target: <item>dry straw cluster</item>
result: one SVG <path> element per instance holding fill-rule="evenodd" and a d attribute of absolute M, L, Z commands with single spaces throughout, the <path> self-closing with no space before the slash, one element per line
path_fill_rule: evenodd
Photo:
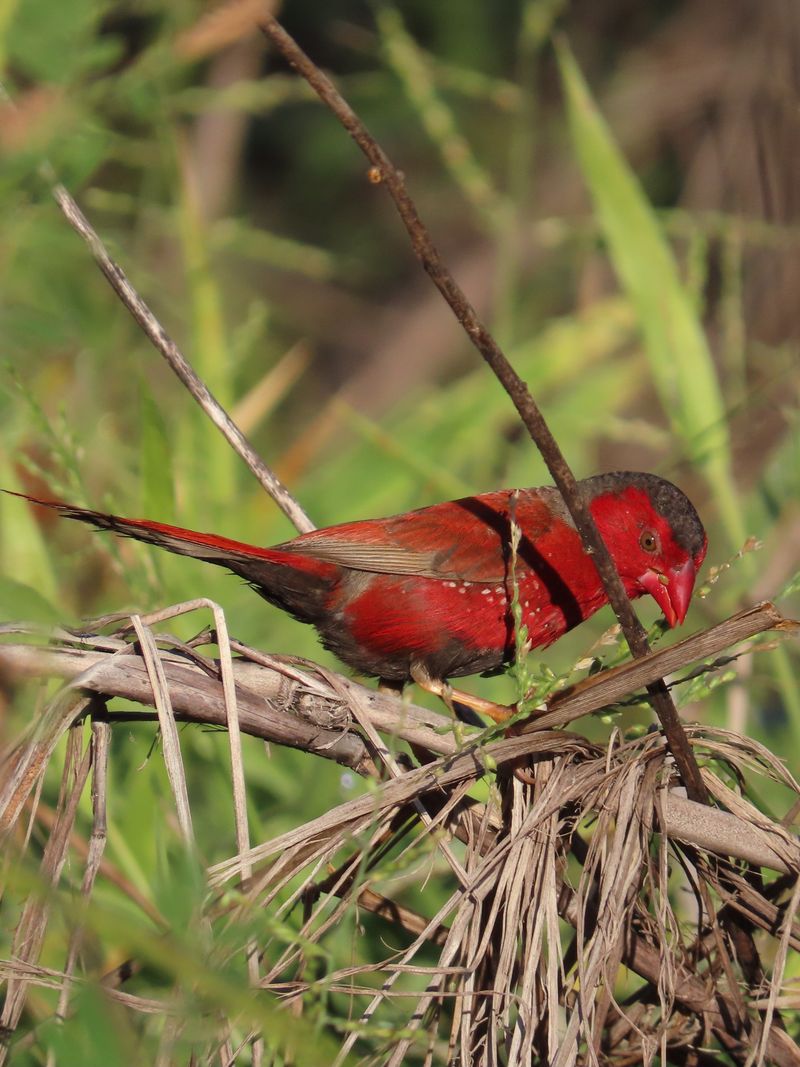
<path fill-rule="evenodd" d="M 512 737 L 477 731 L 458 737 L 449 719 L 309 666 L 277 660 L 235 644 L 233 657 L 221 614 L 205 601 L 177 609 L 213 608 L 221 661 L 151 631 L 171 613 L 116 624 L 111 633 L 53 633 L 46 648 L 21 631 L 16 642 L 0 645 L 0 667 L 9 679 L 50 675 L 67 680 L 63 689 L 33 717 L 27 735 L 5 756 L 0 810 L 9 863 L 19 864 L 29 846 L 42 782 L 61 737 L 68 736 L 59 803 L 47 820 L 49 837 L 40 868 L 41 886 L 24 904 L 11 958 L 0 965 L 8 989 L 1 1023 L 11 1039 L 33 986 L 60 988 L 59 1013 L 63 1018 L 81 981 L 100 978 L 81 962 L 85 930 L 76 920 L 63 972 L 38 966 L 54 905 L 51 897 L 70 853 L 84 861 L 82 892 L 89 915 L 97 882 L 116 875 L 104 866 L 109 732 L 129 716 L 106 710 L 106 699 L 118 695 L 155 708 L 180 831 L 191 846 L 193 829 L 176 721 L 228 725 L 237 838 L 237 854 L 209 871 L 203 922 L 220 961 L 245 952 L 251 984 L 277 995 L 289 1013 L 310 993 L 343 994 L 352 999 L 353 1026 L 343 1043 L 339 1061 L 369 1049 L 369 1061 L 395 1065 L 427 1048 L 428 1062 L 507 1063 L 646 1062 L 714 1041 L 740 1060 L 795 1064 L 799 1052 L 782 1027 L 779 1007 L 793 1004 L 782 984 L 787 952 L 799 946 L 800 847 L 784 826 L 763 816 L 742 785 L 757 771 L 800 793 L 781 761 L 749 738 L 699 726 L 686 729 L 693 751 L 704 758 L 703 780 L 718 807 L 704 807 L 681 797 L 673 761 L 659 733 L 597 746 L 578 733 L 552 728 L 635 693 L 658 670 L 684 668 L 760 631 L 788 626 L 770 605 L 753 609 L 651 657 L 607 672 L 559 694 Z M 249 844 L 239 730 L 346 766 L 375 782 L 367 793 L 253 848 Z M 308 959 L 352 908 L 374 912 L 395 929 L 385 958 L 316 976 Z M 436 914 L 422 916 L 379 892 L 388 872 L 403 869 L 424 880 L 433 861 L 453 888 Z M 133 1013 L 164 1014 L 172 1039 L 180 1030 L 180 990 L 162 1001 L 124 993 L 124 980 L 136 962 L 101 979 L 106 993 Z M 231 1011 L 208 1034 L 208 1052 L 237 1063 L 232 1035 L 242 1031 L 242 1019 Z M 89 786 L 95 815 L 88 847 L 82 849 L 74 834 L 78 801 Z M 673 911 L 675 880 L 696 899 L 696 921 L 687 927 Z M 298 906 L 305 910 L 301 932 L 288 939 L 281 921 Z M 423 763 L 414 769 L 397 753 L 399 740 L 411 742 Z M 623 967 L 635 977 L 626 1003 L 617 1001 Z M 473 786 L 490 776 L 489 802 L 477 802 Z M 258 1046 L 262 1035 L 251 1020 L 243 1035 Z M 761 956 L 772 962 L 771 977 L 762 969 Z"/>

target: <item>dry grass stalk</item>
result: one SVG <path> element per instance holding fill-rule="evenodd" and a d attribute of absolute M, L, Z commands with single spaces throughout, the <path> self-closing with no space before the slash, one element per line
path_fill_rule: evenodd
<path fill-rule="evenodd" d="M 92 795 L 93 823 L 81 889 L 81 893 L 88 905 L 101 864 L 106 843 L 107 831 L 107 776 L 111 725 L 100 721 L 92 722 L 91 755 L 93 773 L 91 791 Z M 73 931 L 70 940 L 57 1009 L 57 1017 L 63 1020 L 67 1016 L 72 988 L 70 980 L 78 958 L 84 934 L 84 928 L 79 923 Z"/>
<path fill-rule="evenodd" d="M 147 673 L 158 715 L 159 729 L 165 765 L 172 791 L 181 832 L 188 847 L 194 840 L 191 811 L 176 722 L 171 700 L 169 686 L 153 635 L 149 628 L 145 627 L 138 615 L 133 615 L 132 620 Z"/>
<path fill-rule="evenodd" d="M 69 837 L 75 818 L 79 801 L 91 768 L 92 752 L 91 745 L 82 752 L 82 724 L 73 724 L 70 729 L 58 803 L 56 823 L 45 849 L 41 864 L 41 884 L 43 895 L 33 894 L 27 900 L 15 932 L 12 948 L 13 958 L 25 964 L 36 964 L 47 928 L 51 902 L 46 894 L 57 885 L 67 856 Z M 28 980 L 22 975 L 7 982 L 5 1003 L 0 1017 L 0 1032 L 9 1036 L 18 1025 L 26 1000 Z M 8 1041 L 4 1040 L 0 1045 L 0 1065 L 6 1062 L 9 1050 Z"/>

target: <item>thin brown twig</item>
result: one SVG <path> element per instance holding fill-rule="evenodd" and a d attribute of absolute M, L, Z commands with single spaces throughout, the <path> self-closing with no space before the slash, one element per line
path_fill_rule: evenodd
<path fill-rule="evenodd" d="M 260 26 L 291 66 L 301 74 L 350 135 L 372 165 L 371 175 L 375 182 L 386 186 L 408 233 L 416 256 L 479 352 L 509 395 L 532 439 L 538 448 L 573 519 L 587 552 L 592 558 L 610 602 L 634 657 L 641 658 L 650 653 L 647 635 L 629 600 L 607 548 L 596 526 L 576 480 L 543 415 L 524 382 L 513 368 L 442 260 L 406 188 L 404 178 L 331 81 L 303 51 L 274 17 L 265 14 Z M 680 717 L 662 679 L 647 686 L 650 700 L 660 720 L 683 781 L 692 800 L 708 802 L 708 796 L 697 764 L 684 733 Z"/>

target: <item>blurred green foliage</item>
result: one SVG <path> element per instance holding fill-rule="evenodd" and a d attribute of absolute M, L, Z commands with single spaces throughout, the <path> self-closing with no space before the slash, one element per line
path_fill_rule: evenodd
<path fill-rule="evenodd" d="M 79 199 L 110 248 L 219 399 L 230 409 L 260 392 L 299 340 L 312 352 L 305 370 L 268 389 L 246 430 L 319 525 L 405 510 L 453 495 L 548 480 L 542 462 L 521 433 L 508 400 L 426 291 L 384 191 L 365 182 L 363 163 L 341 128 L 256 42 L 240 77 L 218 85 L 218 57 L 190 62 L 175 44 L 203 15 L 199 3 L 121 5 L 97 0 L 0 4 L 0 60 L 11 99 L 2 128 L 0 280 L 3 350 L 0 384 L 0 484 L 268 544 L 288 538 L 293 531 L 164 367 L 107 286 L 50 198 L 43 158 Z M 285 21 L 317 59 L 335 69 L 344 92 L 400 166 L 454 273 L 467 272 L 482 309 L 541 405 L 577 474 L 611 466 L 654 469 L 689 488 L 710 532 L 709 565 L 721 566 L 752 534 L 770 547 L 735 563 L 691 610 L 690 627 L 717 620 L 751 597 L 782 594 L 781 609 L 799 613 L 796 545 L 800 480 L 796 340 L 767 344 L 747 333 L 745 253 L 798 241 L 755 218 L 687 213 L 674 196 L 652 206 L 565 44 L 560 47 L 563 97 L 553 92 L 557 68 L 549 41 L 554 27 L 583 40 L 564 3 L 525 0 L 518 4 L 375 4 L 374 19 L 355 4 L 286 4 Z M 94 974 L 102 975 L 130 954 L 144 965 L 126 989 L 156 996 L 178 983 L 180 1013 L 192 1023 L 175 1035 L 174 1062 L 184 1059 L 215 1008 L 241 1004 L 238 1038 L 261 1024 L 286 1048 L 285 1016 L 247 992 L 244 965 L 212 945 L 198 916 L 204 893 L 202 867 L 235 852 L 227 747 L 220 733 L 184 728 L 181 737 L 200 856 L 189 862 L 177 844 L 169 790 L 151 725 L 114 729 L 107 858 L 174 930 L 165 941 L 158 924 L 109 881 L 98 888 L 91 932 Z M 255 646 L 333 663 L 308 629 L 285 617 L 221 571 L 57 523 L 38 524 L 19 499 L 0 500 L 0 604 L 4 619 L 71 622 L 102 611 L 151 608 L 203 595 L 223 604 L 232 633 Z M 164 1036 L 164 1019 L 142 1015 L 139 1030 L 87 986 L 63 1028 L 49 1021 L 57 994 L 43 986 L 32 995 L 25 1025 L 38 1036 L 14 1062 L 37 1064 L 51 1048 L 61 1064 L 150 1062 Z M 244 740 L 252 839 L 259 842 L 324 811 L 363 787 L 331 764 Z M 747 730 L 779 752 L 797 752 L 800 723 L 796 652 L 775 649 L 756 654 L 747 687 Z M 344 999 L 322 994 L 293 1028 L 296 1062 L 326 1062 L 345 1019 Z M 529 669 L 541 694 L 587 655 L 612 618 L 606 610 Z M 386 930 L 377 919 L 355 918 L 331 932 L 315 971 L 374 955 Z M 216 160 L 230 187 L 221 207 L 210 208 L 202 143 L 215 118 L 247 123 L 235 157 Z M 689 684 L 689 716 L 730 723 L 733 671 Z M 66 891 L 45 945 L 43 963 L 60 968 L 77 901 Z M 429 915 L 446 898 L 441 879 L 419 882 L 387 867 L 415 908 Z M 13 738 L 41 705 L 35 686 L 9 691 L 4 740 Z M 19 869 L 3 906 L 2 956 L 33 871 Z M 431 353 L 409 380 L 390 353 L 394 333 Z M 579 171 L 591 197 L 559 201 L 547 183 L 576 182 Z M 501 701 L 514 695 L 512 681 L 475 679 L 473 687 Z M 622 729 L 642 729 L 650 713 L 634 707 L 614 716 Z M 42 801 L 53 805 L 60 775 L 54 760 Z M 650 188 L 670 187 L 666 163 L 647 174 Z M 594 73 L 604 85 L 620 56 L 607 56 Z M 302 919 L 293 912 L 275 937 L 293 938 Z M 195 618 L 172 626 L 186 637 L 209 621 Z M 424 328 L 452 354 L 439 363 Z M 746 433 L 774 410 L 770 433 Z M 609 731 L 600 720 L 581 725 L 595 738 Z M 84 798 L 78 824 L 85 835 L 91 814 Z M 73 888 L 82 876 L 74 863 L 64 877 Z"/>

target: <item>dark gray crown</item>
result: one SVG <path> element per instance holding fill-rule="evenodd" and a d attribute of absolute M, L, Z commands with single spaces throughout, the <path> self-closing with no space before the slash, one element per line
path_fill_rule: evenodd
<path fill-rule="evenodd" d="M 669 521 L 677 543 L 694 557 L 702 548 L 705 541 L 705 531 L 697 512 L 692 503 L 680 489 L 667 480 L 646 472 L 617 471 L 597 475 L 584 480 L 580 483 L 588 492 L 589 500 L 600 494 L 619 492 L 630 486 L 635 486 L 647 493 L 656 511 Z"/>

